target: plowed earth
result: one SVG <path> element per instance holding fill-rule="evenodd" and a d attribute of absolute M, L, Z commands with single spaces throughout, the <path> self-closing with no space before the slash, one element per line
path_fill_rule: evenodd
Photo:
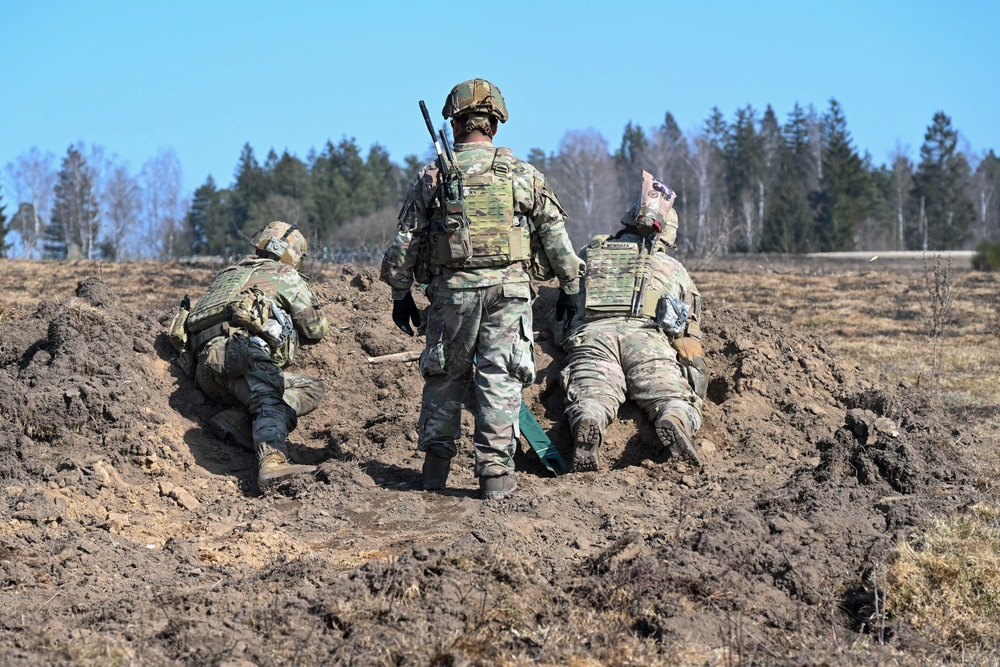
<path fill-rule="evenodd" d="M 302 418 L 291 438 L 299 460 L 320 465 L 317 473 L 260 494 L 252 455 L 214 438 L 206 422 L 218 410 L 179 369 L 163 331 L 182 295 L 200 296 L 218 267 L 171 264 L 38 263 L 2 261 L 0 273 L 0 558 L 0 661 L 7 665 L 78 664 L 385 664 L 389 665 L 568 664 L 915 664 L 946 649 L 920 641 L 906 626 L 892 625 L 885 647 L 868 634 L 878 620 L 869 575 L 897 540 L 929 516 L 959 512 L 976 494 L 958 450 L 964 430 L 919 390 L 877 382 L 878 371 L 841 363 L 822 340 L 705 297 L 706 356 L 711 378 L 703 428 L 696 441 L 706 463 L 701 471 L 666 458 L 647 419 L 629 402 L 607 433 L 600 472 L 552 477 L 525 443 L 516 459 L 520 488 L 510 500 L 484 502 L 475 498 L 468 409 L 463 416 L 464 443 L 446 492 L 420 491 L 420 457 L 414 447 L 422 381 L 415 363 L 368 364 L 366 357 L 420 349 L 422 339 L 407 337 L 390 324 L 388 291 L 371 267 L 327 266 L 312 279 L 332 328 L 327 339 L 301 350 L 296 369 L 325 379 L 327 396 L 317 412 Z M 535 305 L 538 379 L 523 396 L 564 457 L 572 442 L 561 414 L 563 353 L 553 345 L 547 325 L 555 299 L 555 286 L 541 284 Z"/>

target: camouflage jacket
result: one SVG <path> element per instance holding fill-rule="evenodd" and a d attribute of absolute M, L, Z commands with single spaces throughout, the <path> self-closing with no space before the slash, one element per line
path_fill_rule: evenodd
<path fill-rule="evenodd" d="M 529 218 L 537 231 L 546 255 L 563 289 L 569 294 L 579 290 L 579 276 L 582 264 L 574 251 L 565 229 L 566 214 L 549 188 L 543 175 L 529 163 L 514 157 L 511 164 L 514 200 L 513 205 L 514 215 Z M 425 166 L 410 185 L 401 209 L 397 234 L 385 251 L 381 266 L 381 280 L 391 286 L 393 299 L 400 299 L 409 291 L 414 281 L 414 269 L 422 254 L 427 252 L 427 234 L 430 220 L 438 211 L 441 205 L 438 194 L 439 170 L 437 162 Z M 529 276 L 524 262 L 515 262 L 505 267 L 469 268 L 456 269 L 445 266 L 432 278 L 431 286 L 455 289 L 484 287 L 499 284 L 529 282 Z M 468 174 L 480 173 L 493 163 L 495 149 L 491 142 L 456 143 L 455 152 L 459 169 Z"/>
<path fill-rule="evenodd" d="M 301 336 L 313 341 L 320 340 L 328 331 L 329 323 L 319 310 L 320 305 L 306 278 L 292 267 L 269 258 L 260 258 L 249 256 L 240 261 L 239 266 L 254 266 L 254 272 L 246 284 L 247 288 L 255 286 L 272 299 L 291 317 L 295 328 Z"/>
<path fill-rule="evenodd" d="M 685 329 L 678 337 L 690 337 L 702 339 L 702 332 L 700 327 L 701 313 L 701 296 L 693 280 L 680 262 L 666 252 L 666 246 L 660 241 L 653 254 L 651 268 L 652 274 L 648 283 L 667 288 L 662 292 L 679 299 L 688 305 L 689 312 Z M 585 320 L 585 312 L 587 275 L 585 271 L 580 291 L 574 298 L 578 306 L 576 315 L 573 320 L 567 322 L 564 332 L 556 331 L 556 340 L 560 342 L 582 328 L 592 326 L 628 326 L 658 328 L 657 323 L 648 317 L 611 316 L 599 319 Z M 638 242 L 643 239 L 640 235 L 626 231 L 615 238 L 627 242 Z M 586 246 L 581 253 L 581 257 L 586 261 L 590 246 Z"/>

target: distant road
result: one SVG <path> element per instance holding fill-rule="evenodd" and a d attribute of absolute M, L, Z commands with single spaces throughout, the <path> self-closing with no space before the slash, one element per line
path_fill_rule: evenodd
<path fill-rule="evenodd" d="M 884 251 L 880 252 L 868 251 L 834 252 L 806 253 L 806 257 L 838 259 L 921 259 L 925 254 L 930 258 L 937 254 L 946 259 L 950 258 L 954 261 L 971 261 L 976 251 L 968 250 L 957 250 L 955 251 L 906 251 Z"/>
<path fill-rule="evenodd" d="M 954 251 L 862 251 L 796 254 L 792 255 L 759 253 L 755 254 L 733 254 L 701 259 L 689 258 L 690 268 L 697 270 L 743 271 L 750 270 L 805 272 L 890 270 L 897 271 L 921 271 L 933 268 L 937 261 L 941 261 L 957 271 L 971 271 L 974 251 Z"/>

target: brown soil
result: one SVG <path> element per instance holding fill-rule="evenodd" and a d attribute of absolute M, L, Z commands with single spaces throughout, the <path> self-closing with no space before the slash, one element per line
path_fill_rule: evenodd
<path fill-rule="evenodd" d="M 301 351 L 296 370 L 325 378 L 326 401 L 291 434 L 299 459 L 320 465 L 315 478 L 296 479 L 263 496 L 255 486 L 253 457 L 212 437 L 206 422 L 217 410 L 179 370 L 163 331 L 182 295 L 199 296 L 215 270 L 205 266 L 58 264 L 0 261 L 0 289 L 10 297 L 0 308 L 0 660 L 7 665 L 80 664 L 389 664 L 393 665 L 566 664 L 917 664 L 929 656 L 947 656 L 946 647 L 923 643 L 907 627 L 890 623 L 888 646 L 868 634 L 876 621 L 869 575 L 899 537 L 930 515 L 960 512 L 976 495 L 956 444 L 964 433 L 931 398 L 915 389 L 876 382 L 867 371 L 842 364 L 821 340 L 706 297 L 706 356 L 712 379 L 698 442 L 707 465 L 700 471 L 666 458 L 647 419 L 629 402 L 607 433 L 602 472 L 551 477 L 526 445 L 517 456 L 520 489 L 510 500 L 485 502 L 475 499 L 468 410 L 463 417 L 464 445 L 445 493 L 422 492 L 415 440 L 421 381 L 415 363 L 367 364 L 367 357 L 421 348 L 390 324 L 388 291 L 373 268 L 327 267 L 313 281 L 332 326 L 328 338 Z M 558 377 L 565 358 L 546 331 L 556 289 L 542 284 L 536 306 L 538 380 L 523 396 L 564 457 L 571 452 Z"/>

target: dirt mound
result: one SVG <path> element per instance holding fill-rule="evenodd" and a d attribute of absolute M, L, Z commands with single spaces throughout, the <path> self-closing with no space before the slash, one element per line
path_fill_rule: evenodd
<path fill-rule="evenodd" d="M 251 455 L 215 440 L 205 426 L 216 407 L 179 371 L 163 332 L 173 313 L 127 303 L 97 277 L 80 282 L 76 296 L 0 321 L 0 556 L 0 649 L 7 664 L 281 664 L 493 664 L 505 662 L 655 664 L 736 662 L 751 654 L 766 662 L 883 662 L 895 647 L 855 651 L 847 635 L 871 625 L 868 573 L 899 535 L 929 511 L 955 510 L 970 494 L 959 454 L 949 444 L 960 439 L 940 408 L 912 388 L 884 385 L 837 361 L 818 339 L 795 335 L 772 322 L 708 303 L 704 325 L 711 382 L 698 444 L 707 465 L 701 471 L 667 459 L 643 413 L 628 402 L 606 435 L 603 472 L 551 477 L 527 446 L 517 454 L 520 489 L 510 501 L 476 501 L 468 410 L 463 416 L 463 446 L 445 493 L 420 492 L 420 457 L 415 450 L 421 379 L 414 363 L 368 364 L 367 357 L 419 349 L 422 342 L 391 327 L 389 293 L 373 269 L 343 266 L 315 284 L 332 327 L 329 337 L 300 351 L 298 370 L 325 378 L 326 400 L 291 436 L 297 457 L 320 465 L 315 478 L 296 479 L 266 495 L 258 494 Z M 571 454 L 558 375 L 565 361 L 547 329 L 557 290 L 544 284 L 535 303 L 538 378 L 523 397 L 563 455 Z M 923 651 L 898 627 L 895 648 Z"/>

